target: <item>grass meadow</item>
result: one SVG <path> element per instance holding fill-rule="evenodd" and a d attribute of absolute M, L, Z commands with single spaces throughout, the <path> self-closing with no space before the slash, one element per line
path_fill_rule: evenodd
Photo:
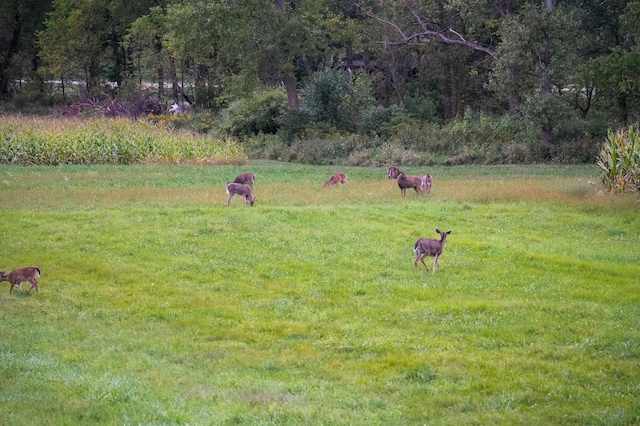
<path fill-rule="evenodd" d="M 0 166 L 0 270 L 36 265 L 41 269 L 40 294 L 13 291 L 5 281 L 0 290 L 0 424 L 104 424 L 221 425 L 240 424 L 467 425 L 562 424 L 627 425 L 640 423 L 640 199 L 637 194 L 612 195 L 603 191 L 596 166 L 436 167 L 408 172 L 434 175 L 433 193 L 421 198 L 410 192 L 404 199 L 383 168 L 329 168 L 257 161 L 245 166 Z M 436 274 L 414 269 L 413 244 L 418 237 L 436 238 L 435 228 L 451 232 Z M 257 204 L 249 209 L 237 196 L 227 208 L 224 184 L 242 171 L 255 171 Z M 350 185 L 322 188 L 322 183 L 338 170 L 349 174 Z"/>

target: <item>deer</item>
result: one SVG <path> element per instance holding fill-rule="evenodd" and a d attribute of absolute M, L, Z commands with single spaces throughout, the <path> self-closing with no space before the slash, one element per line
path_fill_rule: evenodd
<path fill-rule="evenodd" d="M 440 241 L 436 240 L 423 238 L 419 238 L 414 245 L 414 251 L 416 255 L 416 259 L 414 263 L 416 273 L 417 271 L 417 265 L 420 260 L 428 272 L 428 268 L 424 260 L 428 256 L 434 256 L 434 264 L 432 273 L 435 273 L 435 269 L 440 267 L 439 258 L 443 251 L 446 240 L 451 231 L 443 232 L 436 228 L 436 231 L 441 237 Z"/>
<path fill-rule="evenodd" d="M 422 177 L 416 176 L 407 176 L 404 172 L 400 172 L 397 178 L 398 185 L 401 191 L 401 195 L 403 198 L 406 194 L 406 188 L 413 188 L 418 196 L 419 195 L 422 194 Z"/>
<path fill-rule="evenodd" d="M 427 175 L 422 176 L 422 192 L 425 193 L 430 193 L 432 185 L 432 181 L 433 179 L 431 175 L 429 174 L 425 174 Z"/>
<path fill-rule="evenodd" d="M 344 185 L 345 183 L 349 183 L 347 179 L 347 175 L 343 173 L 336 173 L 327 181 L 325 182 L 323 186 L 327 186 L 334 185 L 338 183 L 340 183 Z"/>
<path fill-rule="evenodd" d="M 392 165 L 393 166 L 389 166 L 387 170 L 387 176 L 389 180 L 396 179 L 401 172 L 400 171 L 398 168 Z"/>
<path fill-rule="evenodd" d="M 253 191 L 253 185 L 255 181 L 255 176 L 253 173 L 247 172 L 249 173 L 243 173 L 237 176 L 233 182 L 236 183 L 243 184 L 249 186 Z"/>
<path fill-rule="evenodd" d="M 251 189 L 243 184 L 237 183 L 227 183 L 226 189 L 226 193 L 229 195 L 227 205 L 230 206 L 231 199 L 234 195 L 238 195 L 242 196 L 244 200 L 245 206 L 249 203 L 253 207 L 256 198 L 252 198 Z"/>
<path fill-rule="evenodd" d="M 36 267 L 24 267 L 26 268 L 17 269 L 12 271 L 6 276 L 4 272 L 0 272 L 0 282 L 7 281 L 10 283 L 10 296 L 14 288 L 14 286 L 18 286 L 21 293 L 22 291 L 21 283 L 25 281 L 29 281 L 32 285 L 28 292 L 35 288 L 37 294 L 39 294 L 38 279 L 36 278 L 40 276 L 40 269 Z"/>

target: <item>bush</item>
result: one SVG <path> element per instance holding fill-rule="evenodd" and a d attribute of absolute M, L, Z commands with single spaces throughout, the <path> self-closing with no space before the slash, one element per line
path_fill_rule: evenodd
<path fill-rule="evenodd" d="M 257 92 L 251 97 L 244 98 L 231 103 L 229 107 L 225 110 L 223 123 L 222 127 L 232 135 L 237 137 L 244 138 L 259 134 L 276 134 L 285 118 L 289 115 L 286 93 L 282 88 L 273 89 Z"/>
<path fill-rule="evenodd" d="M 354 78 L 352 74 L 346 70 L 327 69 L 316 72 L 305 80 L 301 93 L 301 110 L 307 114 L 311 122 L 317 125 L 330 127 L 340 131 L 357 132 L 362 131 L 364 113 L 375 105 L 370 82 L 367 77 L 359 75 Z"/>
<path fill-rule="evenodd" d="M 617 132 L 609 131 L 607 139 L 601 148 L 597 163 L 601 170 L 602 174 L 602 179 L 609 190 L 624 192 L 627 191 L 636 191 L 640 190 L 640 138 L 636 132 L 635 128 L 632 126 L 626 130 L 622 129 Z"/>

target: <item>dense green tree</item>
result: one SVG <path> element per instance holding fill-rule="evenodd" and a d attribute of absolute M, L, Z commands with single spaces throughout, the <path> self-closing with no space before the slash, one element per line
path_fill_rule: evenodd
<path fill-rule="evenodd" d="M 26 77 L 32 82 L 41 83 L 37 71 L 39 66 L 38 57 L 38 47 L 36 37 L 36 33 L 44 27 L 44 21 L 46 14 L 51 8 L 52 0 L 5 0 L 0 3 L 0 97 L 7 97 L 11 91 L 12 81 Z"/>
<path fill-rule="evenodd" d="M 147 2 L 129 2 L 122 0 L 54 0 L 52 10 L 45 22 L 46 28 L 39 33 L 40 55 L 45 64 L 44 71 L 54 76 L 80 79 L 85 82 L 88 92 L 95 92 L 105 80 L 121 84 L 126 69 L 131 66 L 127 63 L 127 51 L 122 47 L 121 42 L 126 30 L 139 14 L 149 9 Z"/>
<path fill-rule="evenodd" d="M 585 14 L 589 18 L 583 25 L 589 25 L 588 37 L 584 43 L 583 56 L 588 61 L 579 68 L 578 81 L 580 90 L 576 94 L 576 104 L 585 117 L 593 103 L 600 110 L 605 112 L 609 120 L 615 123 L 631 124 L 640 120 L 640 54 L 638 50 L 638 40 L 640 40 L 640 2 L 614 2 L 614 13 L 602 11 L 594 7 L 587 10 L 602 12 Z M 599 32 L 607 42 L 605 43 L 599 38 L 592 35 Z"/>

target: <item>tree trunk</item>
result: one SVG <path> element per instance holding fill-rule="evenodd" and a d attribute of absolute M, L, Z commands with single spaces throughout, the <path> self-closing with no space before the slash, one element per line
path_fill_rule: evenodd
<path fill-rule="evenodd" d="M 182 89 L 179 84 L 178 81 L 176 68 L 174 59 L 169 57 L 168 64 L 168 70 L 169 76 L 171 80 L 172 86 L 172 91 L 175 102 L 178 103 L 182 102 L 183 96 Z"/>
<path fill-rule="evenodd" d="M 295 76 L 291 74 L 287 74 L 284 78 L 285 87 L 287 92 L 288 106 L 293 109 L 297 110 L 299 107 L 299 99 L 297 89 L 297 84 Z"/>
<path fill-rule="evenodd" d="M 14 24 L 11 38 L 8 49 L 4 52 L 0 52 L 0 97 L 7 95 L 9 92 L 9 82 L 10 78 L 9 71 L 13 57 L 18 51 L 18 47 L 22 26 L 22 20 L 21 22 L 19 11 L 16 10 L 16 13 L 13 20 L 13 24 Z"/>
<path fill-rule="evenodd" d="M 291 72 L 287 72 L 283 77 L 285 88 L 287 92 L 288 106 L 293 109 L 297 110 L 299 107 L 299 99 L 297 89 L 297 83 L 295 75 Z M 278 9 L 281 13 L 285 11 L 285 5 L 284 0 L 275 0 L 275 4 Z M 286 58 L 289 55 L 285 55 Z"/>

